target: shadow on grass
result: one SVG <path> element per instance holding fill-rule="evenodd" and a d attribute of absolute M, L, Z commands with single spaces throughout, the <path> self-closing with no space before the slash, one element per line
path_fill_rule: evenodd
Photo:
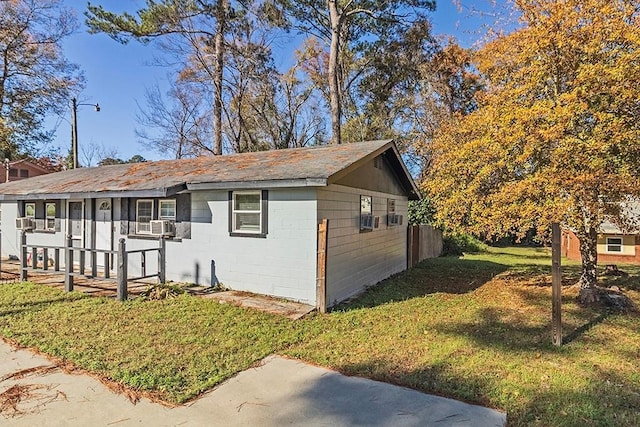
<path fill-rule="evenodd" d="M 507 270 L 507 266 L 489 261 L 477 260 L 470 260 L 454 257 L 443 257 L 424 260 L 415 267 L 393 276 L 370 288 L 354 299 L 338 305 L 333 310 L 340 311 L 378 306 L 386 303 L 402 301 L 435 293 L 463 294 L 471 292 L 487 283 L 497 275 Z"/>
<path fill-rule="evenodd" d="M 545 389 L 541 387 L 528 401 L 524 407 L 518 409 L 517 413 L 509 412 L 509 425 L 516 426 L 542 425 L 565 426 L 640 426 L 640 413 L 637 409 L 640 405 L 640 394 L 637 393 L 638 385 L 613 369 L 607 370 L 594 366 L 590 373 L 585 373 L 589 378 L 589 387 L 571 387 L 571 381 L 562 386 L 552 386 Z"/>
<path fill-rule="evenodd" d="M 55 298 L 46 300 L 35 301 L 11 304 L 7 304 L 8 308 L 4 310 L 1 306 L 5 304 L 0 305 L 0 317 L 31 312 L 40 310 L 40 308 L 49 306 L 55 304 L 66 303 L 71 302 L 77 300 L 66 297 L 59 298 Z"/>
<path fill-rule="evenodd" d="M 435 328 L 440 333 L 462 336 L 470 339 L 480 346 L 490 347 L 509 352 L 540 350 L 550 345 L 550 339 L 546 339 L 550 332 L 550 327 L 546 324 L 534 325 L 528 324 L 526 316 L 520 316 L 515 309 L 486 307 L 479 310 L 475 321 L 469 322 L 462 322 L 455 324 L 442 324 Z"/>
<path fill-rule="evenodd" d="M 601 323 L 605 320 L 610 316 L 610 312 L 607 311 L 598 315 L 598 316 L 581 326 L 577 328 L 563 338 L 563 344 L 568 344 L 572 342 L 583 335 L 592 328 L 597 325 Z"/>

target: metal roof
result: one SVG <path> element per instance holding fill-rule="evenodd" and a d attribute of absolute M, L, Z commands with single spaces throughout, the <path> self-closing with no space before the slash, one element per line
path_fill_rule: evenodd
<path fill-rule="evenodd" d="M 347 144 L 246 153 L 104 166 L 74 169 L 35 177 L 20 181 L 0 184 L 0 200 L 20 200 L 45 198 L 144 197 L 160 197 L 172 195 L 185 190 L 220 188 L 228 189 L 307 186 L 325 186 L 384 152 L 410 199 L 419 198 L 417 188 L 406 168 L 394 143 L 391 139 Z"/>

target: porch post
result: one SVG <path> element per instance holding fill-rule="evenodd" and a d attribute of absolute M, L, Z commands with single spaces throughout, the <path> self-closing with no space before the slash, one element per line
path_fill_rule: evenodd
<path fill-rule="evenodd" d="M 21 234 L 21 264 L 20 281 L 27 281 L 27 242 L 26 231 L 22 229 Z"/>
<path fill-rule="evenodd" d="M 117 299 L 120 301 L 125 301 L 127 298 L 127 256 L 125 239 L 121 238 L 119 241 L 118 254 L 118 266 L 117 289 Z"/>
<path fill-rule="evenodd" d="M 65 291 L 69 292 L 73 291 L 74 286 L 73 279 L 73 253 L 72 244 L 73 244 L 71 235 L 67 235 L 66 243 L 65 266 Z"/>
<path fill-rule="evenodd" d="M 158 253 L 158 275 L 160 284 L 164 284 L 166 280 L 166 241 L 164 235 L 160 237 L 160 245 Z"/>

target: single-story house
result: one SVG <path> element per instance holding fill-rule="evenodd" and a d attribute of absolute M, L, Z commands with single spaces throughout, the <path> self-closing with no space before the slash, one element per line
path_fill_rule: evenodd
<path fill-rule="evenodd" d="M 16 181 L 51 173 L 51 170 L 33 161 L 26 159 L 22 159 L 18 160 L 8 162 L 6 160 L 3 165 L 4 169 L 4 173 L 0 174 L 0 183 Z"/>
<path fill-rule="evenodd" d="M 123 238 L 128 250 L 157 247 L 160 236 L 166 237 L 166 280 L 207 285 L 220 283 L 227 288 L 281 297 L 316 305 L 316 284 L 318 268 L 319 223 L 328 220 L 326 247 L 326 304 L 330 306 L 351 296 L 407 267 L 407 201 L 419 199 L 419 193 L 393 141 L 386 140 L 337 145 L 74 169 L 0 185 L 0 203 L 2 215 L 2 256 L 20 255 L 21 229 L 28 229 L 26 243 L 63 246 L 69 234 L 75 247 L 113 250 Z M 129 264 L 130 273 L 138 267 Z M 154 258 L 146 261 L 150 264 L 158 261 Z"/>
<path fill-rule="evenodd" d="M 599 229 L 597 244 L 597 256 L 598 264 L 615 264 L 619 263 L 636 264 L 640 264 L 640 234 L 623 230 L 614 224 L 606 221 Z M 574 232 L 569 229 L 562 229 L 561 252 L 563 256 L 573 260 L 581 260 L 580 245 L 580 241 Z"/>

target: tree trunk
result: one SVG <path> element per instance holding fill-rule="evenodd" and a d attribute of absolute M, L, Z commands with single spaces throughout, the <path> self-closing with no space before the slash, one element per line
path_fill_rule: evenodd
<path fill-rule="evenodd" d="M 214 86 L 213 124 L 214 134 L 214 155 L 222 155 L 222 88 L 223 78 L 224 56 L 225 51 L 224 40 L 228 4 L 228 0 L 219 0 L 217 4 L 216 19 L 215 49 L 214 54 L 215 59 L 214 76 L 213 82 Z"/>
<path fill-rule="evenodd" d="M 579 280 L 580 288 L 580 292 L 579 299 L 582 304 L 590 304 L 599 300 L 598 291 L 596 287 L 597 283 L 597 230 L 590 226 L 585 232 L 581 233 L 577 236 L 580 242 L 580 250 L 582 262 L 582 272 Z"/>
<path fill-rule="evenodd" d="M 338 70 L 338 59 L 340 51 L 340 42 L 341 18 L 338 11 L 337 4 L 337 0 L 329 0 L 328 3 L 330 15 L 331 29 L 331 37 L 330 52 L 328 68 L 331 119 L 332 123 L 332 131 L 331 144 L 341 144 L 341 109 L 340 86 Z"/>

